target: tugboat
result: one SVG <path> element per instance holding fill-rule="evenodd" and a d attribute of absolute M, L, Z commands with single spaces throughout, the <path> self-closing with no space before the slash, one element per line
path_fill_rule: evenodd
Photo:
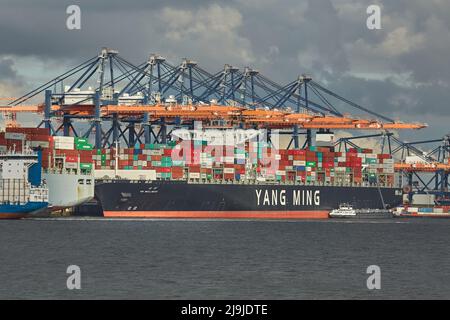
<path fill-rule="evenodd" d="M 346 218 L 365 219 L 388 218 L 392 218 L 393 216 L 391 211 L 387 209 L 355 209 L 349 204 L 341 204 L 338 209 L 334 209 L 329 213 L 330 218 Z"/>
<path fill-rule="evenodd" d="M 45 210 L 48 206 L 48 189 L 45 183 L 41 179 L 41 172 L 42 168 L 39 155 L 27 147 L 22 152 L 9 151 L 4 153 L 0 153 L 0 219 L 20 219 Z"/>

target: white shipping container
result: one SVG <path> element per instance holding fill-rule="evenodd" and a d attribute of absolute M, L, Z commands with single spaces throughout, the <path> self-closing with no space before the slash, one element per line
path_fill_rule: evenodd
<path fill-rule="evenodd" d="M 230 163 L 234 163 L 234 157 L 224 157 L 224 162 L 230 164 Z"/>
<path fill-rule="evenodd" d="M 69 169 L 77 169 L 78 164 L 75 162 L 66 162 L 65 165 L 66 168 Z"/>
<path fill-rule="evenodd" d="M 149 154 L 152 155 L 161 155 L 163 154 L 163 150 L 150 150 Z"/>
<path fill-rule="evenodd" d="M 224 173 L 231 174 L 235 172 L 235 169 L 233 168 L 224 168 L 223 171 Z"/>
<path fill-rule="evenodd" d="M 53 138 L 55 143 L 70 143 L 74 144 L 74 137 L 70 136 L 54 136 Z"/>
<path fill-rule="evenodd" d="M 330 143 L 334 142 L 334 134 L 330 133 L 316 133 L 316 142 L 328 142 Z"/>
<path fill-rule="evenodd" d="M 433 194 L 413 194 L 412 201 L 413 204 L 416 205 L 434 205 L 435 201 L 435 195 Z"/>
<path fill-rule="evenodd" d="M 55 149 L 62 150 L 74 150 L 74 145 L 68 144 L 62 144 L 58 143 L 57 145 L 55 142 Z"/>
<path fill-rule="evenodd" d="M 6 132 L 5 133 L 5 139 L 10 140 L 24 140 L 26 139 L 26 135 L 22 133 Z"/>
<path fill-rule="evenodd" d="M 193 173 L 195 172 L 190 172 L 189 174 L 189 178 L 192 179 L 199 179 L 200 177 L 200 173 L 195 173 L 197 172 Z"/>

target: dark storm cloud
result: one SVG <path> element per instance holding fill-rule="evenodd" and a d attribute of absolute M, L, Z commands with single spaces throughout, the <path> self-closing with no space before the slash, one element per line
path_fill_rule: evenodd
<path fill-rule="evenodd" d="M 155 29 L 158 25 L 153 25 L 152 21 L 155 17 L 155 13 L 163 8 L 172 6 L 181 9 L 193 9 L 215 3 L 210 0 L 186 0 L 182 1 L 168 0 L 153 1 L 137 0 L 122 1 L 118 0 L 98 1 L 85 0 L 81 1 L 66 0 L 62 1 L 46 0 L 38 1 L 16 0 L 0 0 L 0 42 L 5 45 L 0 46 L 0 54 L 13 54 L 21 56 L 37 56 L 44 59 L 53 58 L 69 58 L 89 57 L 97 53 L 101 46 L 110 46 L 124 48 L 131 52 L 139 52 L 143 44 L 153 41 L 153 37 L 157 36 Z M 74 31 L 66 29 L 66 7 L 75 4 L 81 7 L 81 30 Z M 145 55 L 141 52 L 142 60 Z"/>
<path fill-rule="evenodd" d="M 46 61 L 52 65 L 71 66 L 96 55 L 104 45 L 118 50 L 122 56 L 135 63 L 142 62 L 152 52 L 158 52 L 175 64 L 183 57 L 193 58 L 212 73 L 218 70 L 227 62 L 242 67 L 248 65 L 258 69 L 265 75 L 282 83 L 288 83 L 302 73 L 307 73 L 349 99 L 389 116 L 409 121 L 426 119 L 430 124 L 437 123 L 428 130 L 433 135 L 443 134 L 446 119 L 450 119 L 450 108 L 446 105 L 450 98 L 450 65 L 447 61 L 450 53 L 450 2 L 441 0 L 402 0 L 392 1 L 362 0 L 285 0 L 281 1 L 259 0 L 191 0 L 177 1 L 173 0 L 147 1 L 143 0 L 67 1 L 44 0 L 36 1 L 0 0 L 0 56 L 6 56 L 15 63 L 3 62 L 3 77 L 12 76 L 15 69 L 21 69 L 17 59 L 32 57 L 38 61 Z M 66 30 L 66 7 L 71 4 L 79 4 L 82 11 L 82 28 L 79 32 Z M 366 26 L 366 7 L 376 2 L 382 6 L 382 30 L 368 30 Z"/>
<path fill-rule="evenodd" d="M 17 75 L 16 71 L 13 69 L 14 61 L 11 59 L 0 59 L 0 78 L 3 79 L 8 79 L 12 80 L 16 79 Z"/>

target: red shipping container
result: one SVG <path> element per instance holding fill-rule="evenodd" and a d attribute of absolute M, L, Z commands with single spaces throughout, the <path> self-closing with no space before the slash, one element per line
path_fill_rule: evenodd
<path fill-rule="evenodd" d="M 74 163 L 78 162 L 78 157 L 69 155 L 65 157 L 65 161 L 68 162 Z"/>
<path fill-rule="evenodd" d="M 230 173 L 225 173 L 224 175 L 224 179 L 227 180 L 232 180 L 234 179 L 234 175 L 233 173 L 229 174 Z"/>
<path fill-rule="evenodd" d="M 188 165 L 189 169 L 189 172 L 193 172 L 198 173 L 200 172 L 200 165 L 193 164 L 189 164 L 191 165 Z"/>
<path fill-rule="evenodd" d="M 5 131 L 7 132 L 16 133 L 21 133 L 35 135 L 50 135 L 50 129 L 43 128 L 39 128 L 27 127 L 26 128 L 22 127 L 7 127 Z"/>

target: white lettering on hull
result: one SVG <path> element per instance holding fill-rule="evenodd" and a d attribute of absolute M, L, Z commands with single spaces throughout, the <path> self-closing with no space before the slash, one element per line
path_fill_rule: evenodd
<path fill-rule="evenodd" d="M 292 190 L 292 196 L 291 201 L 289 201 L 286 190 L 270 190 L 256 189 L 257 206 L 279 206 L 277 205 L 286 206 L 288 203 L 292 203 L 293 206 L 320 206 L 320 190 Z"/>

